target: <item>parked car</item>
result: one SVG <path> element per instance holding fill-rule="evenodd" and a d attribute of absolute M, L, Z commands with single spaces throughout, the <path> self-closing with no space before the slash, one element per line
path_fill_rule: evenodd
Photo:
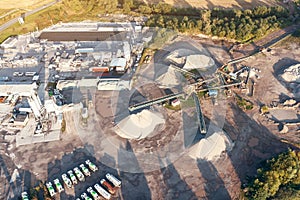
<path fill-rule="evenodd" d="M 100 199 L 100 196 L 94 191 L 92 187 L 89 187 L 87 190 L 91 195 L 92 196 L 94 200 L 96 200 Z"/>
<path fill-rule="evenodd" d="M 82 164 L 78 167 L 80 167 L 85 176 L 90 176 L 91 175 L 89 170 L 83 165 L 85 164 Z"/>
<path fill-rule="evenodd" d="M 80 168 L 76 167 L 74 168 L 74 172 L 79 181 L 85 181 L 85 178 L 83 174 L 79 169 Z"/>
<path fill-rule="evenodd" d="M 85 162 L 88 166 L 90 169 L 91 170 L 94 172 L 98 170 L 98 167 L 93 163 L 89 160 L 86 160 Z"/>
<path fill-rule="evenodd" d="M 70 169 L 67 173 L 69 174 L 69 176 L 71 179 L 73 183 L 73 184 L 77 184 L 77 182 L 78 184 L 77 179 L 73 173 L 72 169 L 71 171 Z"/>
<path fill-rule="evenodd" d="M 106 199 L 109 200 L 111 198 L 111 194 L 109 193 L 103 188 L 98 184 L 95 184 L 94 186 L 98 193 Z"/>
<path fill-rule="evenodd" d="M 46 186 L 51 197 L 53 197 L 56 193 L 53 187 L 51 182 L 47 182 L 49 183 L 46 183 Z"/>
<path fill-rule="evenodd" d="M 60 182 L 59 179 L 55 179 L 54 182 L 55 185 L 58 192 L 60 193 L 64 190 L 63 187 Z"/>

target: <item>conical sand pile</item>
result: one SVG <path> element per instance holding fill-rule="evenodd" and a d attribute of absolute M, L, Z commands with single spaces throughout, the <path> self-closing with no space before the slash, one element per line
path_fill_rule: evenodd
<path fill-rule="evenodd" d="M 141 139 L 146 137 L 153 132 L 153 131 L 157 125 L 162 124 L 165 122 L 162 115 L 161 114 L 156 112 L 152 112 L 148 110 L 144 110 L 139 113 L 129 115 L 129 116 L 118 123 L 115 130 L 118 135 L 124 138 L 131 139 Z"/>
<path fill-rule="evenodd" d="M 205 55 L 203 55 L 195 54 L 197 55 L 193 55 L 187 56 L 185 65 L 184 65 L 183 69 L 189 70 L 194 69 L 206 69 L 211 67 L 215 65 L 215 63 L 213 59 L 212 58 Z"/>
<path fill-rule="evenodd" d="M 216 132 L 207 138 L 202 139 L 202 140 L 192 147 L 189 154 L 192 158 L 196 159 L 200 159 L 213 160 L 214 158 L 218 158 L 224 151 L 229 151 L 233 148 L 233 143 L 223 131 L 219 131 L 221 132 Z"/>

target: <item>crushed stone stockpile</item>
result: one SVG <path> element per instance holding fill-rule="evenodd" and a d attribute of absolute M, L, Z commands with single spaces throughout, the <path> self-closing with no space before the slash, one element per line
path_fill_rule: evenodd
<path fill-rule="evenodd" d="M 284 73 L 280 76 L 287 82 L 295 82 L 300 83 L 300 64 L 295 64 L 297 65 L 293 65 L 288 68 L 284 70 Z"/>
<path fill-rule="evenodd" d="M 180 73 L 171 67 L 169 67 L 167 72 L 158 77 L 156 80 L 159 83 L 160 87 L 167 88 L 171 88 L 175 87 L 179 85 L 183 82 L 183 78 L 184 78 Z"/>
<path fill-rule="evenodd" d="M 189 70 L 196 69 L 207 69 L 215 65 L 215 64 L 214 60 L 210 57 L 205 55 L 197 54 L 193 55 L 187 56 L 185 65 L 184 65 L 183 69 Z"/>
<path fill-rule="evenodd" d="M 288 83 L 288 87 L 292 89 L 295 98 L 300 98 L 300 64 L 296 64 L 294 65 L 293 65 L 284 70 L 283 74 L 281 74 L 281 78 L 286 82 Z"/>
<path fill-rule="evenodd" d="M 219 156 L 225 151 L 230 151 L 233 147 L 233 143 L 228 137 L 225 132 L 221 131 L 214 133 L 208 137 L 201 140 L 195 145 L 191 148 L 189 154 L 191 158 L 198 159 L 213 160 L 220 157 Z"/>
<path fill-rule="evenodd" d="M 153 112 L 148 110 L 144 110 L 136 114 L 132 114 L 118 123 L 116 127 L 115 126 L 115 131 L 120 137 L 130 139 L 141 139 L 145 138 L 153 132 L 156 126 L 165 123 L 165 120 L 161 114 L 157 112 Z"/>

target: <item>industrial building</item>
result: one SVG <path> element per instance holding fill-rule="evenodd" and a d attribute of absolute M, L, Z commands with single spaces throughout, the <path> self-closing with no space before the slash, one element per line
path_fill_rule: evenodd
<path fill-rule="evenodd" d="M 44 29 L 40 35 L 39 39 L 45 39 L 49 41 L 104 41 L 108 40 L 121 41 L 126 40 L 128 32 L 135 30 L 132 23 L 87 23 L 81 22 L 83 23 L 61 23 L 53 26 L 47 29 Z"/>
<path fill-rule="evenodd" d="M 30 109 L 27 108 L 27 106 L 23 107 L 19 105 L 18 110 L 19 110 L 32 113 L 34 114 L 35 118 L 40 118 L 43 112 L 43 106 L 36 92 L 37 87 L 36 83 L 28 84 L 23 84 L 9 83 L 7 84 L 0 84 L 0 95 L 1 97 L 6 99 L 4 102 L 8 105 L 9 105 L 13 107 L 15 106 L 19 98 L 24 97 L 26 98 L 28 103 L 30 107 Z"/>

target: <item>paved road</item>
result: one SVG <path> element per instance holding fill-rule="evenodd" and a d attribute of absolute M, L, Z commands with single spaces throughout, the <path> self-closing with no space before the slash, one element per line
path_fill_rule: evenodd
<path fill-rule="evenodd" d="M 61 2 L 61 0 L 58 0 L 51 2 L 35 9 L 27 12 L 25 13 L 25 17 L 26 17 L 40 11 L 53 5 L 59 2 Z M 18 22 L 18 18 L 20 17 L 17 17 L 13 19 L 0 26 L 0 32 L 6 29 L 12 25 Z"/>

